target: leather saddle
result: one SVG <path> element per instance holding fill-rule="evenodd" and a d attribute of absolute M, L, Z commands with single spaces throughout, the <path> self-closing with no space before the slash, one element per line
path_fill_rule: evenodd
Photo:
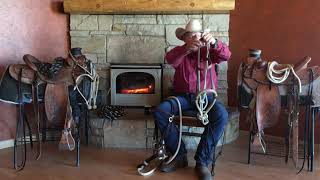
<path fill-rule="evenodd" d="M 10 66 L 9 69 L 10 74 L 14 79 L 18 80 L 18 76 L 20 71 L 22 70 L 22 78 L 21 80 L 23 83 L 30 84 L 34 83 L 36 77 L 39 77 L 38 81 L 39 83 L 43 83 L 56 84 L 63 83 L 67 85 L 73 85 L 74 81 L 72 77 L 72 73 L 73 63 L 71 59 L 67 58 L 68 59 L 63 59 L 64 61 L 63 65 L 56 74 L 55 74 L 51 76 L 47 76 L 40 70 L 39 65 L 43 63 L 42 62 L 33 56 L 29 54 L 27 54 L 23 56 L 24 63 L 26 64 L 15 64 Z M 51 63 L 46 63 L 49 64 Z"/>
<path fill-rule="evenodd" d="M 0 101 L 13 104 L 18 104 L 21 112 L 23 105 L 32 103 L 35 117 L 37 122 L 37 131 L 38 147 L 37 160 L 41 155 L 40 124 L 40 112 L 39 103 L 44 101 L 46 119 L 48 123 L 47 125 L 57 127 L 62 125 L 64 129 L 59 145 L 63 149 L 73 150 L 76 147 L 71 132 L 72 125 L 76 120 L 78 124 L 80 116 L 80 108 L 78 103 L 84 101 L 88 105 L 88 99 L 95 102 L 95 100 L 96 96 L 93 96 L 91 91 L 94 85 L 95 90 L 97 90 L 98 82 L 98 75 L 96 74 L 95 67 L 81 52 L 81 48 L 71 48 L 70 57 L 65 59 L 60 57 L 54 59 L 52 63 L 43 62 L 29 54 L 24 55 L 23 58 L 25 64 L 13 64 L 7 67 L 5 73 L 2 75 L 0 85 Z M 24 119 L 20 116 L 19 123 Z"/>
<path fill-rule="evenodd" d="M 256 89 L 258 85 L 262 84 L 267 85 L 271 83 L 268 79 L 266 75 L 268 67 L 268 62 L 263 60 L 260 58 L 258 59 L 248 58 L 248 63 L 244 65 L 246 69 L 245 68 L 244 73 L 243 75 L 245 79 L 246 84 L 252 89 Z M 293 68 L 296 73 L 302 81 L 302 85 L 309 83 L 310 80 L 309 77 L 307 65 L 311 61 L 311 57 L 306 57 L 293 66 Z M 285 68 L 286 66 L 282 64 L 277 64 L 274 68 L 274 69 L 279 70 Z M 288 78 L 283 84 L 289 84 L 292 79 L 293 78 Z M 315 77 L 318 73 L 317 70 L 314 71 L 316 72 Z M 282 84 L 278 84 L 278 85 L 282 85 Z M 275 85 L 277 84 L 272 84 Z"/>
<path fill-rule="evenodd" d="M 317 93 L 310 93 L 309 89 L 319 87 L 320 81 L 320 66 L 307 67 L 312 58 L 308 57 L 304 58 L 292 67 L 284 64 L 271 63 L 275 66 L 270 67 L 268 62 L 262 60 L 260 56 L 261 54 L 261 50 L 249 50 L 249 57 L 246 63 L 242 63 L 238 72 L 238 94 L 239 106 L 250 110 L 247 118 L 251 123 L 250 131 L 258 136 L 250 141 L 254 144 L 255 140 L 259 139 L 263 152 L 266 153 L 266 144 L 263 137 L 265 128 L 270 128 L 277 124 L 280 114 L 281 105 L 287 106 L 288 110 L 288 133 L 286 139 L 286 161 L 288 160 L 290 148 L 292 151 L 292 156 L 294 164 L 297 168 L 298 156 L 298 119 L 299 109 L 298 104 L 303 103 L 306 105 L 312 105 L 317 99 L 315 95 Z M 298 83 L 300 79 L 299 88 L 295 87 Z M 289 69 L 290 67 L 290 74 L 287 74 Z M 270 76 L 274 81 L 269 80 Z M 272 83 L 277 81 L 280 83 Z M 304 102 L 303 99 L 308 99 Z"/>
<path fill-rule="evenodd" d="M 18 81 L 20 70 L 21 72 L 21 82 L 30 85 L 30 90 L 34 86 L 40 85 L 45 86 L 45 91 L 40 99 L 43 98 L 44 100 L 46 113 L 48 122 L 56 122 L 60 120 L 65 118 L 66 107 L 69 106 L 68 89 L 68 85 L 74 85 L 73 74 L 72 72 L 73 68 L 73 63 L 71 59 L 67 58 L 62 66 L 59 70 L 54 76 L 50 77 L 44 75 L 39 68 L 39 66 L 42 62 L 30 54 L 23 55 L 23 59 L 26 64 L 14 64 L 9 66 L 8 70 L 11 77 Z"/>
<path fill-rule="evenodd" d="M 266 128 L 271 127 L 278 122 L 278 118 L 280 114 L 281 104 L 281 99 L 279 89 L 280 86 L 287 86 L 292 84 L 293 75 L 289 75 L 286 81 L 280 84 L 275 84 L 268 80 L 266 75 L 268 66 L 267 62 L 260 59 L 248 58 L 248 63 L 241 65 L 238 74 L 238 87 L 241 91 L 238 96 L 243 96 L 242 94 L 244 91 L 242 86 L 241 88 L 241 83 L 245 84 L 247 88 L 253 96 L 247 96 L 251 98 L 255 97 L 255 106 L 257 122 L 257 127 L 259 132 Z M 313 79 L 319 78 L 320 74 L 320 68 L 317 66 L 312 67 L 308 67 L 308 63 L 311 61 L 311 57 L 306 57 L 293 66 L 296 73 L 300 79 L 303 86 L 311 82 L 309 74 L 310 69 L 314 70 L 313 71 Z M 246 104 L 241 104 L 242 107 L 249 107 L 250 100 L 245 100 Z M 285 65 L 279 64 L 274 69 L 283 69 Z"/>

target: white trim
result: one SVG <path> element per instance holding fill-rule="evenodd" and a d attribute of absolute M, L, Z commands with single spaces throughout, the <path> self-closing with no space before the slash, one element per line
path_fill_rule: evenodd
<path fill-rule="evenodd" d="M 0 149 L 4 149 L 7 148 L 15 146 L 14 145 L 14 139 L 8 139 L 10 140 L 6 140 L 0 141 Z"/>
<path fill-rule="evenodd" d="M 0 98 L 0 102 L 2 102 L 16 105 L 19 104 L 19 103 L 5 100 L 1 99 Z"/>
<path fill-rule="evenodd" d="M 2 149 L 9 148 L 14 146 L 14 139 L 10 139 L 8 140 L 4 140 L 0 141 L 0 149 Z M 36 139 L 36 135 L 32 135 L 32 138 L 34 141 L 35 142 L 34 138 L 35 139 Z M 30 136 L 26 136 L 26 139 L 29 140 L 30 138 Z M 50 138 L 52 136 L 48 135 L 46 136 Z M 41 133 L 40 135 L 40 140 L 41 138 Z M 26 142 L 27 144 L 31 142 Z"/>

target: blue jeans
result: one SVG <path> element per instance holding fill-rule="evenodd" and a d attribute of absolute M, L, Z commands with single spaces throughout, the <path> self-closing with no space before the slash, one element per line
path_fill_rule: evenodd
<path fill-rule="evenodd" d="M 217 101 L 216 102 L 213 107 L 208 114 L 209 119 L 209 123 L 206 125 L 200 141 L 198 145 L 196 153 L 194 157 L 196 163 L 205 166 L 212 164 L 213 160 L 212 156 L 216 146 L 223 132 L 223 130 L 228 120 L 228 114 L 223 104 Z M 154 116 L 156 124 L 160 130 L 165 142 L 167 148 L 169 152 L 173 154 L 176 150 L 178 145 L 179 135 L 179 129 L 171 123 L 169 123 L 168 119 L 170 116 L 170 114 L 178 115 L 179 113 L 177 102 L 173 99 L 168 99 L 163 102 L 155 109 Z M 197 111 L 195 104 L 195 94 L 187 94 L 185 95 L 177 96 L 181 104 L 182 111 Z M 187 151 L 185 145 L 182 140 L 180 149 L 177 157 L 182 157 L 180 156 L 186 155 Z M 208 97 L 209 101 L 212 101 L 212 97 Z"/>

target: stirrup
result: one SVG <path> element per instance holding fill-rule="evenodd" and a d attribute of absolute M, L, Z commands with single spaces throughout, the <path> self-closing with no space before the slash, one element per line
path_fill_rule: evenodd
<path fill-rule="evenodd" d="M 66 128 L 64 129 L 63 129 L 61 138 L 59 144 L 59 150 L 66 150 L 73 151 L 75 148 L 75 141 L 72 135 L 71 130 L 72 129 Z"/>
<path fill-rule="evenodd" d="M 143 176 L 148 176 L 153 174 L 161 165 L 167 158 L 168 157 L 166 154 L 164 143 L 163 139 L 161 142 L 162 143 L 157 143 L 154 150 L 153 155 L 145 160 L 144 161 L 143 163 L 138 165 L 137 168 L 138 173 Z"/>
<path fill-rule="evenodd" d="M 148 176 L 153 174 L 162 163 L 163 161 L 164 160 L 160 158 L 155 154 L 154 154 L 143 162 L 143 163 L 138 165 L 137 168 L 138 173 L 143 176 Z"/>

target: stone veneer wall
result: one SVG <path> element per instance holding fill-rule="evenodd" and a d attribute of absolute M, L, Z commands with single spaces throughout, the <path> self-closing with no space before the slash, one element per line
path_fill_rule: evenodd
<path fill-rule="evenodd" d="M 110 63 L 164 63 L 164 97 L 168 96 L 168 91 L 172 84 L 172 79 L 174 72 L 170 65 L 167 65 L 163 57 L 167 51 L 178 45 L 182 45 L 184 43 L 177 39 L 174 32 L 177 27 L 184 27 L 189 19 L 197 19 L 201 20 L 204 29 L 209 28 L 215 37 L 223 41 L 228 44 L 229 40 L 228 29 L 229 31 L 229 14 L 200 14 L 196 15 L 71 15 L 70 20 L 70 25 L 71 47 L 82 47 L 84 52 L 93 62 L 97 64 L 98 72 L 101 77 L 99 91 L 99 99 L 103 104 L 108 104 L 107 93 L 109 86 L 109 67 Z M 218 94 L 221 101 L 227 105 L 227 63 L 221 63 L 219 71 L 219 82 Z"/>

